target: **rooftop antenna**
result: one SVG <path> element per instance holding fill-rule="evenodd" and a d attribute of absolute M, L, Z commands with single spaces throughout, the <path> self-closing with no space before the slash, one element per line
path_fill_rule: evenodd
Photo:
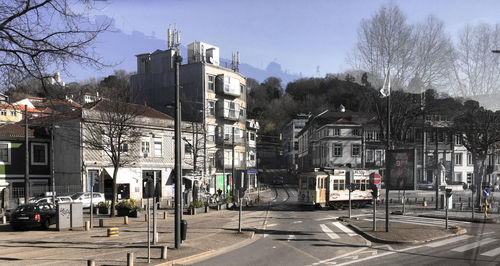
<path fill-rule="evenodd" d="M 231 69 L 236 72 L 239 72 L 240 56 L 239 52 L 236 52 L 236 54 L 234 53 L 232 53 L 232 56 Z"/>
<path fill-rule="evenodd" d="M 169 25 L 168 32 L 168 45 L 169 49 L 173 49 L 177 51 L 176 52 L 180 54 L 179 45 L 180 47 L 180 30 L 178 30 L 176 29 L 176 25 L 175 23 L 172 29 L 172 25 Z"/>
<path fill-rule="evenodd" d="M 240 53 L 238 52 L 237 51 L 236 62 L 236 67 L 235 71 L 238 72 L 239 72 L 240 57 Z"/>

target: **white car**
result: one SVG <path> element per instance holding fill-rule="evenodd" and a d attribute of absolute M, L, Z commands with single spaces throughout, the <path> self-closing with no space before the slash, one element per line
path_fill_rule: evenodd
<path fill-rule="evenodd" d="M 57 203 L 71 203 L 73 201 L 71 197 L 69 196 L 59 196 L 61 197 L 57 197 L 56 200 Z"/>
<path fill-rule="evenodd" d="M 81 202 L 83 208 L 90 208 L 90 192 L 79 192 L 72 195 L 71 198 L 73 202 Z M 95 192 L 93 192 L 93 196 L 92 203 L 95 206 L 100 203 L 102 202 L 104 203 L 105 202 L 105 198 L 103 193 Z"/>

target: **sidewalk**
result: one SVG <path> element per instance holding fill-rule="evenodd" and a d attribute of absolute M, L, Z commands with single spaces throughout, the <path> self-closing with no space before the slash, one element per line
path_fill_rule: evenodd
<path fill-rule="evenodd" d="M 53 225 L 49 231 L 38 230 L 15 232 L 10 229 L 9 225 L 0 225 L 0 265 L 87 265 L 87 260 L 94 259 L 97 265 L 126 265 L 127 253 L 132 251 L 135 256 L 135 265 L 146 265 L 148 256 L 147 249 L 147 224 L 144 218 L 129 218 L 129 225 L 123 225 L 124 217 L 99 217 L 104 219 L 104 228 L 96 227 L 87 232 L 82 229 L 66 231 L 56 231 Z M 255 231 L 262 228 L 266 218 L 266 208 L 262 208 L 250 213 L 243 211 L 242 224 L 242 233 L 238 233 L 238 212 L 234 210 L 226 210 L 218 211 L 212 210 L 208 213 L 194 215 L 184 215 L 183 217 L 188 223 L 187 238 L 179 249 L 174 249 L 174 213 L 168 209 L 167 219 L 163 220 L 163 210 L 159 211 L 157 219 L 158 227 L 159 242 L 151 248 L 151 265 L 168 265 L 185 263 L 207 258 L 250 243 L 255 240 L 254 235 Z M 119 227 L 119 237 L 107 237 L 107 227 Z M 161 260 L 161 249 L 164 245 L 168 247 L 167 260 Z M 99 226 L 99 218 L 94 219 L 94 226 Z"/>

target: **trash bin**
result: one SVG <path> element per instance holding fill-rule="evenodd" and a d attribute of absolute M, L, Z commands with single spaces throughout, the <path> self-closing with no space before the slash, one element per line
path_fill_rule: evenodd
<path fill-rule="evenodd" d="M 183 219 L 182 221 L 181 219 L 181 240 L 186 240 L 187 228 L 188 224 L 187 226 L 187 221 Z"/>

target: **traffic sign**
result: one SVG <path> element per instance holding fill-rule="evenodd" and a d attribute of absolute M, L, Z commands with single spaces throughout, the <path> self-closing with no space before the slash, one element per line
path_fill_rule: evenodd
<path fill-rule="evenodd" d="M 488 198 L 490 196 L 491 192 L 489 188 L 485 188 L 482 193 L 482 194 L 484 198 Z"/>
<path fill-rule="evenodd" d="M 376 185 L 380 183 L 382 178 L 379 174 L 375 173 L 372 173 L 372 177 L 373 183 L 374 184 Z"/>

